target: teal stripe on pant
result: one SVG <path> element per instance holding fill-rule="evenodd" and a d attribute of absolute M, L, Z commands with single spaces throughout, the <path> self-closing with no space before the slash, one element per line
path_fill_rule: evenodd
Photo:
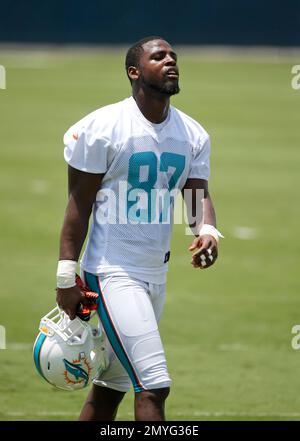
<path fill-rule="evenodd" d="M 98 307 L 98 313 L 107 336 L 112 347 L 116 355 L 127 372 L 131 380 L 134 387 L 134 392 L 140 392 L 144 390 L 135 372 L 120 340 L 110 316 L 106 306 L 103 294 L 100 286 L 99 281 L 97 276 L 87 272 L 84 272 L 85 278 L 86 283 L 91 290 L 99 294 L 99 298 L 97 299 Z"/>

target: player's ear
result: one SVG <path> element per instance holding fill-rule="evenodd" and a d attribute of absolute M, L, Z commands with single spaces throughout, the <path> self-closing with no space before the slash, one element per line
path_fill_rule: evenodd
<path fill-rule="evenodd" d="M 140 71 L 137 67 L 133 66 L 130 66 L 128 69 L 128 75 L 131 80 L 134 81 L 138 80 L 140 75 Z"/>

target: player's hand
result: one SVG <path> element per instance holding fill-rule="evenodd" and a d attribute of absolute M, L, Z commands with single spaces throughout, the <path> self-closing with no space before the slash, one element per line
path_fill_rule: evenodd
<path fill-rule="evenodd" d="M 74 320 L 76 316 L 78 310 L 80 310 L 81 306 L 89 308 L 91 304 L 91 300 L 86 297 L 84 293 L 78 285 L 73 286 L 75 287 L 60 289 L 62 288 L 57 288 L 57 293 L 56 300 L 59 307 L 64 310 L 71 320 Z"/>
<path fill-rule="evenodd" d="M 190 252 L 191 251 L 197 250 L 193 253 L 191 263 L 194 268 L 198 268 L 205 269 L 213 265 L 218 257 L 218 245 L 216 239 L 210 235 L 203 235 L 203 236 L 195 238 L 192 244 L 189 248 Z"/>

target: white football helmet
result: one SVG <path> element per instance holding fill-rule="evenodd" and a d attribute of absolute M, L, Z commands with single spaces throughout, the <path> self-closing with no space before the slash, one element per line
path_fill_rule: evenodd
<path fill-rule="evenodd" d="M 108 359 L 104 343 L 104 335 L 98 320 L 98 326 L 94 326 L 89 323 L 83 321 L 77 317 L 71 321 L 65 312 L 56 307 L 41 319 L 39 328 L 40 332 L 37 337 L 33 349 L 33 353 L 35 365 L 40 375 L 47 381 L 58 388 L 66 390 L 77 390 L 86 387 L 91 381 L 96 376 L 107 368 L 108 364 Z M 98 317 L 97 312 L 93 315 Z"/>

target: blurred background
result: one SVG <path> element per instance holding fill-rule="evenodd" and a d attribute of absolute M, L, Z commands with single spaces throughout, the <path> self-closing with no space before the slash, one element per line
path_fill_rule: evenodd
<path fill-rule="evenodd" d="M 1 1 L 0 32 L 1 41 L 22 43 L 56 43 L 61 44 L 76 43 L 117 44 L 132 43 L 145 35 L 162 34 L 174 44 L 184 44 L 201 45 L 205 44 L 238 45 L 262 45 L 295 46 L 300 45 L 299 20 L 299 2 L 295 0 L 267 0 L 263 2 L 256 0 L 209 0 L 188 0 L 184 2 L 180 0 L 166 1 L 153 0 L 151 4 L 134 0 L 127 2 L 120 0 L 105 1 L 99 0 L 89 0 L 85 2 L 81 0 L 53 0 L 48 2 L 15 0 L 13 3 Z"/>
<path fill-rule="evenodd" d="M 129 44 L 148 35 L 161 35 L 173 44 L 179 56 L 181 94 L 172 99 L 172 104 L 198 120 L 211 135 L 212 145 L 210 191 L 215 204 L 219 228 L 225 236 L 220 245 L 220 256 L 215 266 L 205 272 L 191 268 L 188 247 L 192 239 L 181 224 L 174 227 L 165 311 L 161 323 L 161 331 L 173 384 L 167 404 L 167 419 L 172 420 L 281 420 L 300 419 L 299 376 L 300 352 L 291 348 L 292 326 L 300 324 L 299 273 L 299 210 L 300 82 L 295 75 L 300 64 L 300 6 L 298 1 L 183 1 L 142 3 L 135 1 L 44 1 L 0 2 L 0 64 L 6 70 L 6 88 L 0 88 L 0 170 L 1 216 L 0 220 L 1 256 L 0 324 L 6 328 L 6 349 L 0 349 L 0 420 L 76 420 L 87 391 L 69 393 L 55 390 L 36 373 L 32 357 L 32 347 L 41 317 L 55 306 L 55 280 L 60 230 L 67 201 L 67 169 L 63 159 L 63 135 L 69 126 L 91 111 L 129 96 L 131 92 L 124 68 L 124 58 Z M 133 393 L 129 392 L 120 407 L 119 420 L 133 420 Z"/>

